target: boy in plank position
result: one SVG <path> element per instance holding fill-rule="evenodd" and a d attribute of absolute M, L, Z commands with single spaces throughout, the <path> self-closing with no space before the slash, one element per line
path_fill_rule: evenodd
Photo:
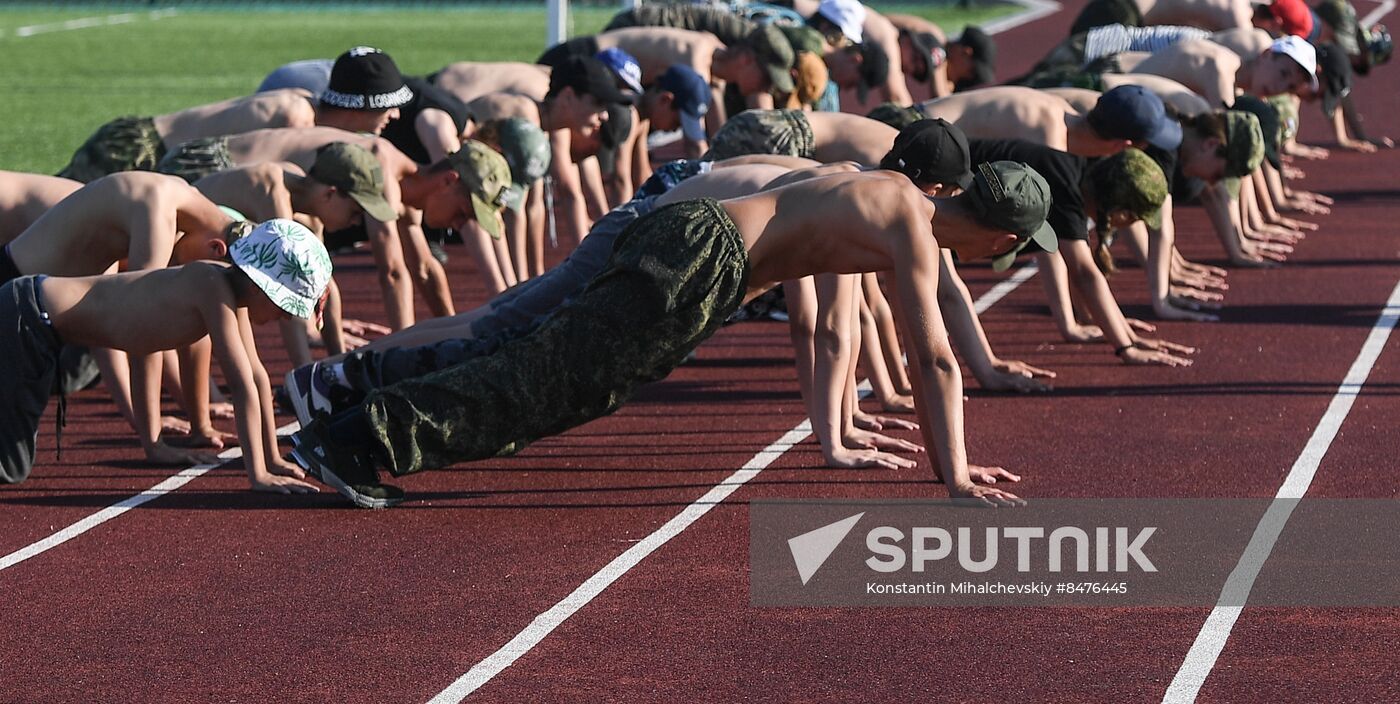
<path fill-rule="evenodd" d="M 48 210 L 80 188 L 84 184 L 65 178 L 20 172 L 0 171 L 0 245 L 6 244 L 15 239 Z"/>
<path fill-rule="evenodd" d="M 697 200 L 678 202 L 640 219 L 620 237 L 608 268 L 532 333 L 506 343 L 496 354 L 475 358 L 456 367 L 373 391 L 362 404 L 329 418 L 319 418 L 295 436 L 297 460 L 360 507 L 386 507 L 402 501 L 402 491 L 377 481 L 379 465 L 397 476 L 467 460 L 482 459 L 613 412 L 642 384 L 667 376 L 741 304 L 780 282 L 814 274 L 892 270 L 912 353 L 911 367 L 922 431 L 934 465 L 954 497 L 993 507 L 1024 503 L 1008 491 L 972 483 L 963 440 L 961 376 L 938 311 L 938 247 L 951 247 L 965 260 L 1002 255 L 1035 240 L 1042 248 L 1055 249 L 1054 235 L 1045 222 L 1050 196 L 1045 180 L 1022 164 L 979 164 L 972 186 L 962 195 L 934 201 L 900 174 L 872 172 L 826 176 L 731 201 Z"/>
<path fill-rule="evenodd" d="M 289 317 L 312 318 L 315 314 L 332 269 L 324 248 L 308 230 L 292 221 L 274 220 L 255 228 L 243 222 L 233 228 L 227 253 L 234 265 L 203 260 L 180 267 L 89 277 L 24 276 L 0 286 L 0 323 L 8 333 L 0 337 L 0 359 L 5 359 L 4 383 L 0 383 L 0 482 L 19 483 L 27 478 L 34 463 L 38 424 L 47 403 L 61 345 L 73 344 L 122 349 L 138 355 L 187 346 L 208 335 L 231 388 L 245 464 L 253 490 L 303 494 L 317 489 L 301 480 L 305 473 L 278 457 L 270 385 L 256 352 L 251 325 Z"/>
<path fill-rule="evenodd" d="M 90 276 L 114 272 L 119 262 L 124 261 L 126 270 L 155 269 L 221 255 L 232 220 L 213 203 L 179 179 L 145 172 L 123 172 L 101 178 L 78 190 L 44 214 L 20 236 L 0 250 L 0 283 L 25 275 Z M 166 465 L 205 461 L 210 455 L 179 450 L 162 442 L 163 419 L 159 415 L 161 360 L 159 355 L 147 355 L 129 364 L 122 352 L 96 348 L 92 351 L 120 413 L 136 431 L 149 460 Z M 207 369 L 206 347 L 197 345 L 181 367 L 185 409 L 190 416 L 190 438 L 213 447 L 222 447 L 221 435 L 209 421 L 207 375 L 199 375 L 196 370 Z"/>

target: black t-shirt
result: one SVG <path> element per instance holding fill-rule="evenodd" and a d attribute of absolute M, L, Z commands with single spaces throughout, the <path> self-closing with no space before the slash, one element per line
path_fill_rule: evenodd
<path fill-rule="evenodd" d="M 1174 204 L 1179 205 L 1187 204 L 1196 200 L 1206 185 L 1201 179 L 1190 177 L 1182 173 L 1177 150 L 1164 150 L 1158 147 L 1149 145 L 1144 151 L 1150 157 L 1157 162 L 1164 174 L 1168 174 L 1170 181 L 1170 191 Z"/>
<path fill-rule="evenodd" d="M 969 141 L 970 155 L 974 168 L 979 163 L 1005 160 L 1025 163 L 1039 173 L 1049 185 L 1052 201 L 1047 220 L 1059 239 L 1088 240 L 1087 224 L 1080 184 L 1087 161 L 1085 158 L 1022 140 L 1010 139 L 975 139 Z"/>
<path fill-rule="evenodd" d="M 400 107 L 400 118 L 389 122 L 381 135 L 410 158 L 419 163 L 428 163 L 430 158 L 416 131 L 416 119 L 425 109 L 437 109 L 446 112 L 451 118 L 459 133 L 466 128 L 469 117 L 466 104 L 446 91 L 430 84 L 422 78 L 407 78 L 405 82 L 414 94 L 410 103 Z"/>

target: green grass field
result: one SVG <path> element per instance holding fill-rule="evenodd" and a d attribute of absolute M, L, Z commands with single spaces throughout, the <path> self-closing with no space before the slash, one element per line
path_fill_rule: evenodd
<path fill-rule="evenodd" d="M 99 125 L 116 116 L 159 114 L 250 93 L 270 69 L 292 60 L 334 56 L 353 45 L 375 45 L 390 53 L 405 73 L 425 74 L 453 61 L 533 60 L 543 48 L 545 19 L 542 7 L 472 7 L 449 9 L 382 8 L 305 11 L 299 9 L 181 10 L 176 15 L 152 20 L 147 9 L 122 5 L 46 11 L 31 4 L 0 9 L 0 169 L 52 173 L 64 165 L 75 148 Z M 1015 11 L 1016 6 L 996 4 L 961 10 L 950 6 L 881 4 L 879 9 L 924 15 L 955 35 L 965 23 L 980 22 Z M 18 28 L 125 12 L 137 15 L 129 23 L 17 36 Z M 577 8 L 572 15 L 573 35 L 598 31 L 614 13 L 613 9 Z"/>

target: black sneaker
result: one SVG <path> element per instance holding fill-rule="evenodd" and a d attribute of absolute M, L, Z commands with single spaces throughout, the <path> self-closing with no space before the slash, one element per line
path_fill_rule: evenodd
<path fill-rule="evenodd" d="M 325 419 L 316 419 L 293 436 L 292 456 L 301 467 L 318 480 L 331 487 L 361 508 L 380 509 L 394 506 L 404 501 L 404 492 L 397 487 L 380 483 L 377 472 L 366 455 L 335 446 L 327 436 L 327 424 Z"/>

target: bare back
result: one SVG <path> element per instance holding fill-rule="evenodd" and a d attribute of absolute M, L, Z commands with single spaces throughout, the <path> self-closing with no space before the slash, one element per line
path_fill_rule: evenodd
<path fill-rule="evenodd" d="M 11 244 L 11 254 L 19 270 L 26 274 L 48 274 L 58 276 L 89 276 L 103 273 L 123 259 L 131 259 L 133 267 L 168 265 L 178 235 L 217 236 L 230 221 L 214 204 L 178 177 L 146 172 L 121 172 L 93 181 L 54 206 Z"/>
<path fill-rule="evenodd" d="M 1204 98 L 1179 82 L 1162 76 L 1140 73 L 1127 73 L 1123 74 L 1103 74 L 1102 79 L 1105 90 L 1111 90 L 1123 85 L 1138 85 L 1152 92 L 1182 115 L 1189 116 L 1211 111 L 1211 107 Z M 1081 113 L 1086 113 L 1092 106 L 1080 110 Z"/>
<path fill-rule="evenodd" d="M 1018 138 L 1063 150 L 1067 149 L 1067 117 L 1079 115 L 1063 98 L 1035 89 L 1013 86 L 1003 86 L 966 91 L 920 104 L 922 111 L 929 117 L 945 119 L 961 128 L 969 139 L 993 139 Z"/>
<path fill-rule="evenodd" d="M 43 281 L 42 294 L 56 330 L 66 343 L 123 350 L 138 355 L 190 345 L 210 332 L 202 308 L 221 299 L 231 302 L 234 295 L 224 273 L 227 266 L 210 262 L 197 262 L 185 266 L 108 275 L 70 278 L 53 277 Z"/>
<path fill-rule="evenodd" d="M 1183 85 L 1206 100 L 1211 105 L 1233 103 L 1236 75 L 1242 63 L 1240 57 L 1232 51 L 1209 40 L 1201 39 L 1181 42 L 1147 56 L 1130 69 L 1134 73 L 1142 73 L 1156 75 L 1171 79 Z"/>
<path fill-rule="evenodd" d="M 746 197 L 721 202 L 741 233 L 750 256 L 750 295 L 754 295 L 780 282 L 818 273 L 860 273 L 894 269 L 900 238 L 908 238 L 910 225 L 915 222 L 921 236 L 927 232 L 930 256 L 936 255 L 937 245 L 932 236 L 933 204 L 905 176 L 892 172 L 874 171 L 818 177 Z"/>
<path fill-rule="evenodd" d="M 244 166 L 214 173 L 197 181 L 193 186 L 213 202 L 236 210 L 252 221 L 259 222 L 275 218 L 292 218 L 293 214 L 288 193 L 284 183 L 284 174 L 303 176 L 305 171 L 291 162 L 271 162 Z"/>
<path fill-rule="evenodd" d="M 494 93 L 503 93 L 526 96 L 536 101 L 542 101 L 549 89 L 550 67 L 522 62 L 455 62 L 445 67 L 433 77 L 434 85 L 445 90 L 464 102 L 470 102 L 482 96 Z"/>
<path fill-rule="evenodd" d="M 711 198 L 721 200 L 737 198 L 755 194 L 771 181 L 790 172 L 790 168 L 769 164 L 747 164 L 714 169 L 708 173 L 697 175 L 682 182 L 658 198 L 656 202 L 658 208 L 678 201 L 702 198 Z"/>
<path fill-rule="evenodd" d="M 1144 8 L 1144 25 L 1173 25 L 1198 27 L 1212 31 L 1216 31 L 1251 26 L 1253 10 L 1250 0 L 1158 0 L 1150 7 Z"/>
<path fill-rule="evenodd" d="M 597 35 L 599 49 L 620 48 L 636 58 L 641 67 L 643 84 L 649 84 L 655 80 L 675 63 L 682 63 L 693 69 L 709 82 L 711 78 L 711 64 L 715 51 L 725 46 L 714 34 L 666 27 L 634 27 L 605 32 Z"/>
<path fill-rule="evenodd" d="M 1275 40 L 1265 31 L 1251 26 L 1216 32 L 1210 35 L 1209 40 L 1227 48 L 1236 53 L 1241 59 L 1245 59 L 1257 56 L 1270 48 Z"/>
<path fill-rule="evenodd" d="M 814 155 L 817 160 L 824 163 L 851 161 L 868 166 L 875 166 L 891 148 L 899 131 L 876 120 L 848 113 L 824 112 L 810 112 L 805 114 L 813 132 Z"/>
<path fill-rule="evenodd" d="M 492 93 L 472 100 L 468 105 L 468 111 L 474 121 L 481 123 L 514 117 L 522 118 L 536 125 L 542 124 L 539 103 L 532 98 L 510 93 Z"/>
<path fill-rule="evenodd" d="M 310 92 L 300 88 L 287 88 L 246 96 L 155 117 L 154 124 L 167 149 L 196 138 L 236 134 L 264 128 L 291 127 L 309 127 L 315 124 L 315 113 Z"/>
<path fill-rule="evenodd" d="M 18 172 L 0 171 L 0 246 L 13 240 L 51 208 L 72 193 L 82 187 L 82 183 L 65 178 Z"/>

